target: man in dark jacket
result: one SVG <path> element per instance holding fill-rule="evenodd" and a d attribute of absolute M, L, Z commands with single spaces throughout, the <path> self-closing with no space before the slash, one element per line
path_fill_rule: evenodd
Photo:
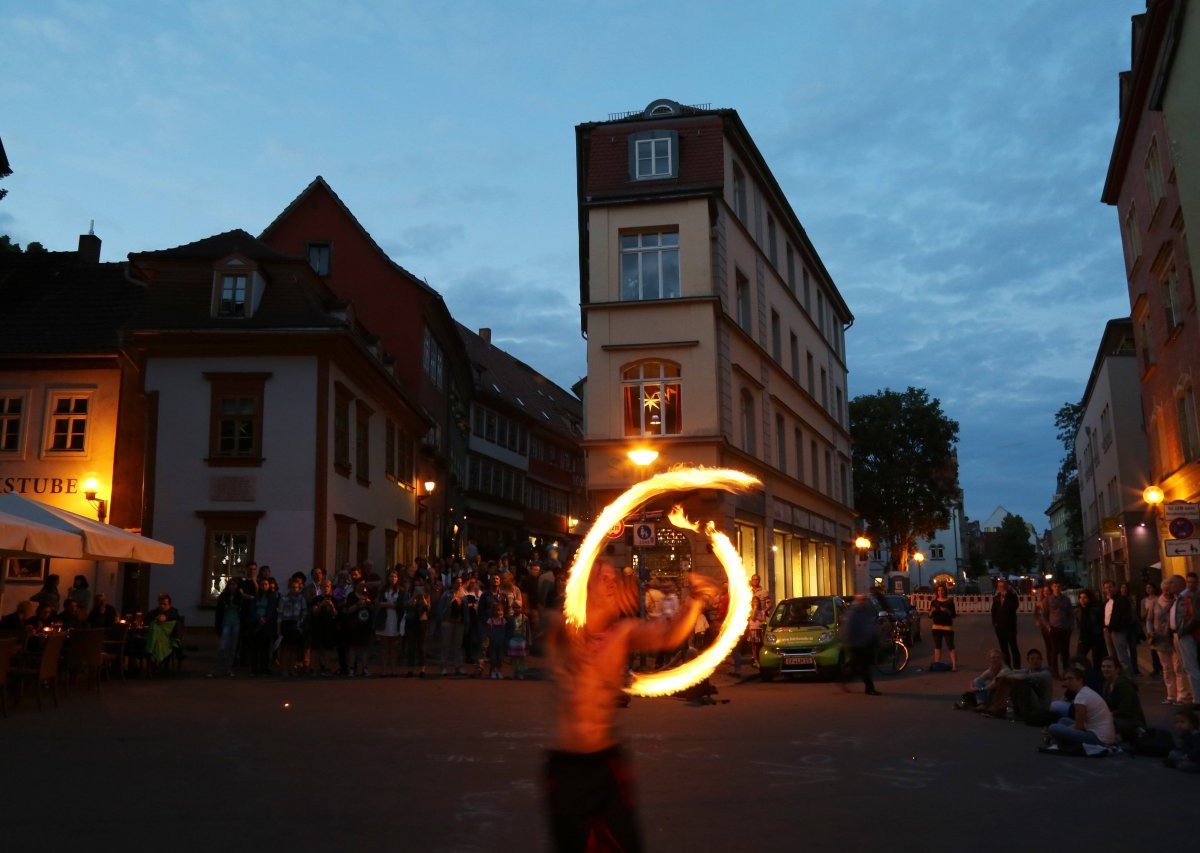
<path fill-rule="evenodd" d="M 996 580 L 996 590 L 992 600 L 991 617 L 995 634 L 1006 665 L 1011 669 L 1019 668 L 1022 662 L 1017 642 L 1017 615 L 1019 603 L 1017 593 L 1010 588 L 1007 580 L 1002 577 Z"/>
<path fill-rule="evenodd" d="M 1102 585 L 1104 596 L 1104 637 L 1109 655 L 1117 658 L 1125 672 L 1131 670 L 1131 653 L 1128 630 L 1134 620 L 1132 604 L 1128 598 L 1118 592 L 1113 581 L 1107 580 Z"/>
<path fill-rule="evenodd" d="M 853 604 L 843 615 L 844 622 L 841 628 L 843 646 L 850 662 L 851 676 L 861 675 L 867 695 L 880 695 L 873 681 L 872 669 L 879 642 L 878 615 L 878 608 L 868 595 L 859 592 L 855 597 Z"/>

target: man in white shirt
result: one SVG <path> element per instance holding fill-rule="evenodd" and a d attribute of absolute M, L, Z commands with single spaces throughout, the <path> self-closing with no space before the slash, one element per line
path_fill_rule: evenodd
<path fill-rule="evenodd" d="M 1066 688 L 1075 692 L 1073 703 L 1074 719 L 1064 718 L 1048 728 L 1048 733 L 1056 742 L 1048 746 L 1040 747 L 1042 751 L 1059 751 L 1060 746 L 1089 744 L 1107 746 L 1116 745 L 1118 738 L 1111 713 L 1101 695 L 1085 685 L 1085 672 L 1080 668 L 1073 666 L 1066 671 L 1065 680 Z"/>
<path fill-rule="evenodd" d="M 1175 595 L 1175 601 L 1169 615 L 1169 627 L 1171 631 L 1177 656 L 1177 664 L 1185 671 L 1191 690 L 1192 702 L 1200 693 L 1200 660 L 1197 655 L 1197 644 L 1193 633 L 1196 628 L 1195 610 L 1198 596 L 1194 575 L 1190 574 L 1187 580 L 1178 574 L 1165 581 L 1171 585 Z"/>

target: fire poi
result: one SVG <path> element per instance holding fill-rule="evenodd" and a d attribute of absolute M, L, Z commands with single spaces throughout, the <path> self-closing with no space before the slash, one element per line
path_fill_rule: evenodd
<path fill-rule="evenodd" d="M 737 470 L 694 467 L 673 470 L 658 474 L 631 487 L 603 510 L 578 549 L 564 594 L 564 615 L 569 626 L 581 627 L 586 623 L 588 578 L 594 561 L 604 544 L 607 532 L 650 499 L 667 493 L 704 488 L 738 492 L 761 483 L 757 478 Z M 748 576 L 737 551 L 727 536 L 708 520 L 703 529 L 728 580 L 730 598 L 728 614 L 715 641 L 695 658 L 675 668 L 646 675 L 636 675 L 626 692 L 639 696 L 661 696 L 681 691 L 704 680 L 732 650 L 745 631 L 752 604 Z M 675 506 L 667 518 L 674 527 L 700 532 L 700 525 L 685 518 L 681 507 Z"/>

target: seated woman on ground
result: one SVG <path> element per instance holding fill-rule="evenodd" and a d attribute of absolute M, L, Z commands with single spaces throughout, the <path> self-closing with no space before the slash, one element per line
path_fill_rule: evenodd
<path fill-rule="evenodd" d="M 1047 728 L 1047 739 L 1052 742 L 1043 744 L 1038 750 L 1046 752 L 1057 752 L 1080 747 L 1085 744 L 1114 747 L 1118 738 L 1111 713 L 1102 696 L 1085 684 L 1085 673 L 1080 667 L 1070 666 L 1064 676 L 1068 689 L 1074 691 L 1073 705 L 1074 711 L 1073 719 L 1065 717 Z"/>

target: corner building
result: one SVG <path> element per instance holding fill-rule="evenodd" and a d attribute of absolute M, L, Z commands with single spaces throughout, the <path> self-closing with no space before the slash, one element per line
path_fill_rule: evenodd
<path fill-rule="evenodd" d="M 730 466 L 761 478 L 763 489 L 743 496 L 704 490 L 650 506 L 650 517 L 680 500 L 693 521 L 713 520 L 732 536 L 746 564 L 775 600 L 790 596 L 850 592 L 854 585 L 853 520 L 845 336 L 854 318 L 736 111 L 657 100 L 642 110 L 576 126 L 582 330 L 587 339 L 587 377 L 584 404 L 587 487 L 595 512 L 636 481 L 675 465 Z M 612 557 L 628 566 L 643 557 L 650 575 L 678 574 L 690 567 L 719 573 L 715 558 L 700 542 L 690 541 L 662 521 L 654 546 L 635 552 L 630 531 L 613 542 Z M 658 451 L 656 461 L 643 470 L 626 455 L 638 447 Z"/>

